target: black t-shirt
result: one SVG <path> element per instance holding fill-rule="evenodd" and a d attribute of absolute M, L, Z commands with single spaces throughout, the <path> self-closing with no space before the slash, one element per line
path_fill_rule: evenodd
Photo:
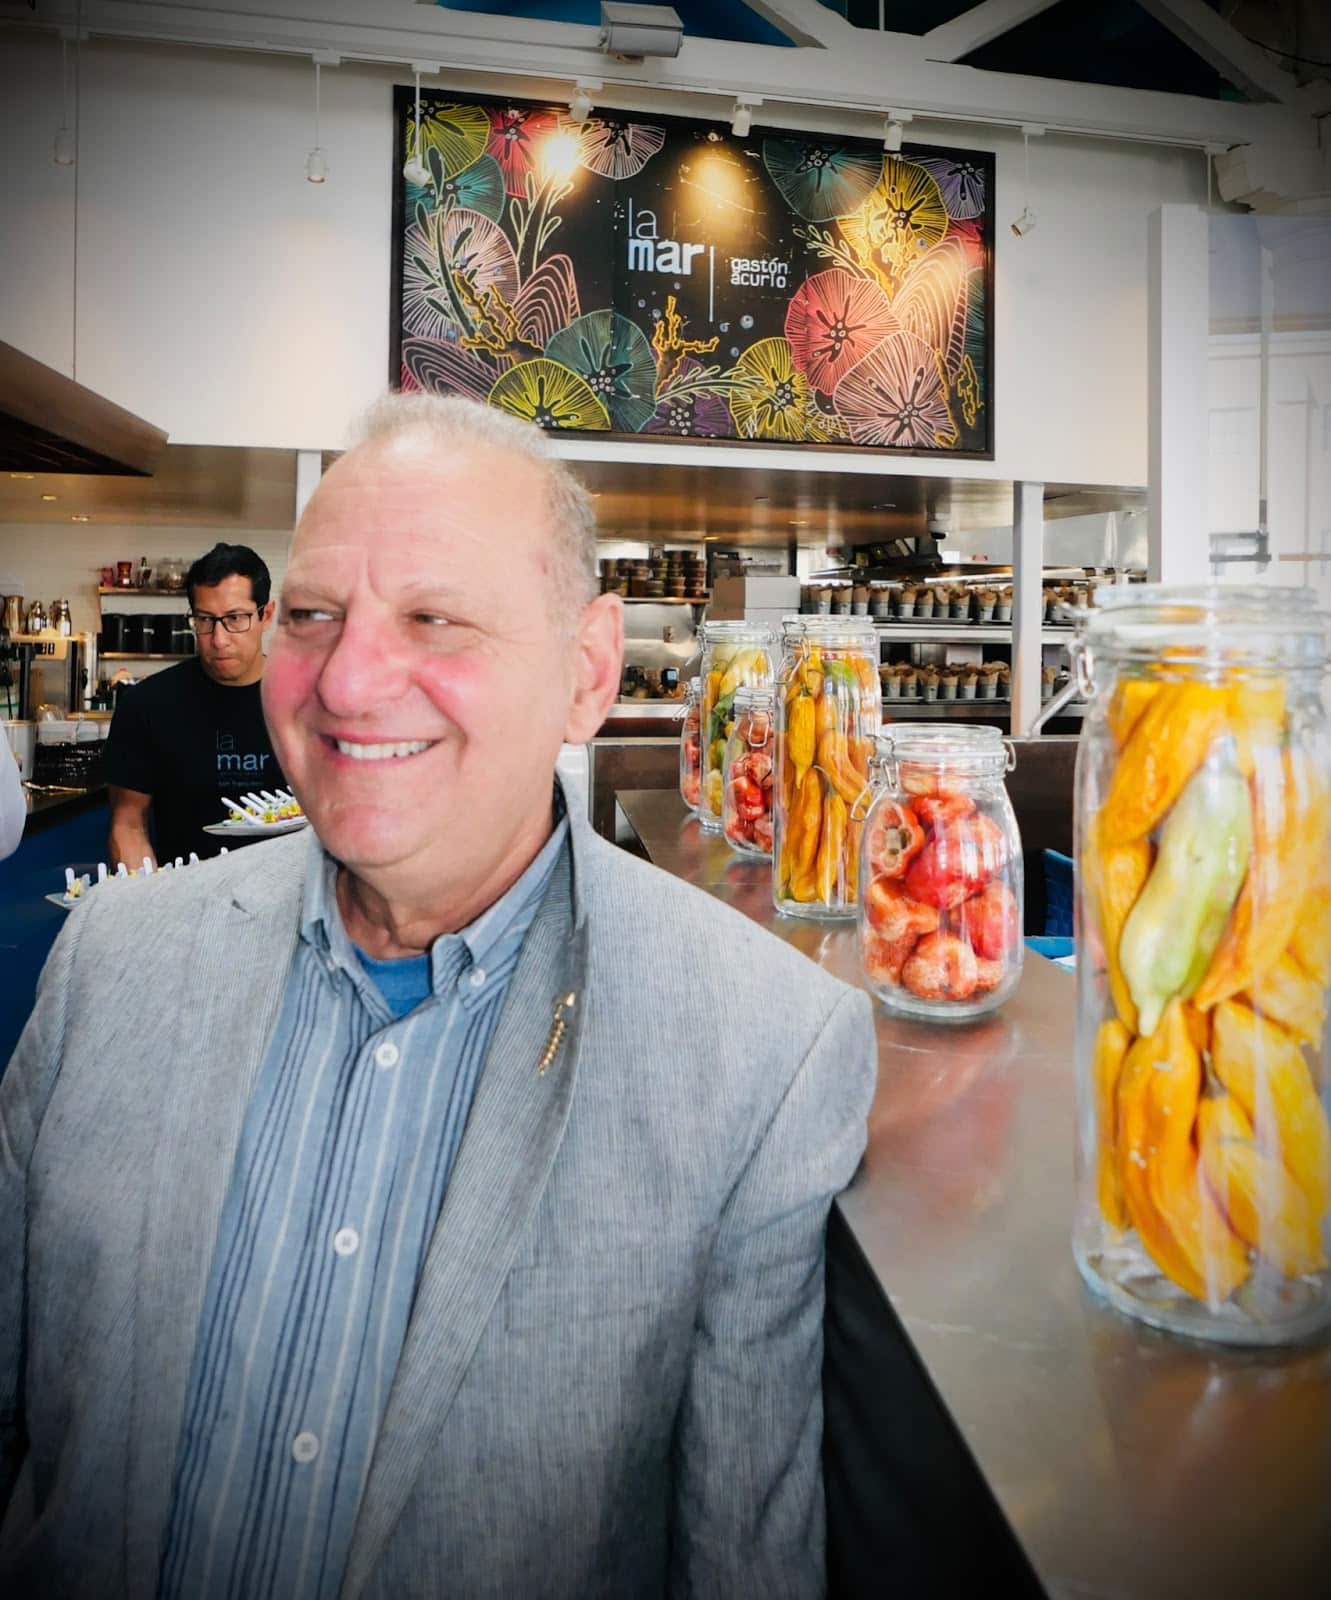
<path fill-rule="evenodd" d="M 270 742 L 262 714 L 259 684 L 233 687 L 215 684 L 196 659 L 162 671 L 120 695 L 106 743 L 105 774 L 107 783 L 149 794 L 152 798 L 151 825 L 158 860 L 164 862 L 196 851 L 201 859 L 217 855 L 224 845 L 233 848 L 241 842 L 203 833 L 203 826 L 226 820 L 223 794 L 235 800 L 240 793 L 282 787 L 286 783 Z"/>

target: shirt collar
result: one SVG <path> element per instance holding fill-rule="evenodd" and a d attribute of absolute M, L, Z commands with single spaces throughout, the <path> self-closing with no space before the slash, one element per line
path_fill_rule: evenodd
<path fill-rule="evenodd" d="M 544 845 L 516 882 L 496 901 L 459 932 L 436 939 L 430 950 L 432 986 L 438 994 L 441 985 L 453 982 L 459 971 L 470 968 L 483 973 L 490 954 L 503 942 L 524 932 L 533 920 L 552 871 L 569 836 L 570 827 L 562 792 L 556 783 L 554 794 L 554 827 Z M 340 863 L 326 851 L 310 828 L 311 863 L 305 881 L 300 936 L 320 956 L 330 973 L 342 969 L 360 990 L 367 978 L 343 923 L 334 888 Z M 478 996 L 484 984 L 475 986 Z"/>

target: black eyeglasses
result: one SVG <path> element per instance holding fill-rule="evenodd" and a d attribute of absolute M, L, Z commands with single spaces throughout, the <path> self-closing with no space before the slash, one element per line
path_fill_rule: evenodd
<path fill-rule="evenodd" d="M 226 632 L 234 634 L 248 631 L 258 613 L 253 610 L 230 612 L 218 617 L 205 613 L 194 612 L 189 614 L 190 625 L 196 634 L 208 634 L 214 631 L 215 626 L 220 623 Z"/>

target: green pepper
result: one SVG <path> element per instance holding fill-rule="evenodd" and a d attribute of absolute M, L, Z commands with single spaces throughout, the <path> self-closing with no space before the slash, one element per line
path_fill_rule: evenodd
<path fill-rule="evenodd" d="M 1153 1034 L 1170 999 L 1192 995 L 1209 967 L 1247 873 L 1252 844 L 1252 827 L 1248 787 L 1238 768 L 1233 739 L 1218 742 L 1206 762 L 1186 784 L 1164 823 L 1154 866 L 1124 925 L 1119 947 L 1120 967 L 1138 1013 L 1139 1032 L 1144 1038 Z"/>

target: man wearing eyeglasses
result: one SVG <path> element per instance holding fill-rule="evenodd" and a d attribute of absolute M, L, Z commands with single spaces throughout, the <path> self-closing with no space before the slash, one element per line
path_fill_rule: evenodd
<path fill-rule="evenodd" d="M 152 677 L 121 697 L 107 740 L 106 767 L 111 809 L 110 864 L 139 867 L 147 856 L 157 863 L 196 853 L 202 858 L 218 854 L 223 840 L 202 830 L 224 819 L 226 796 L 285 785 L 265 727 L 260 698 L 264 639 L 273 619 L 270 572 L 261 557 L 248 546 L 218 544 L 193 564 L 187 577 L 191 624 L 197 643 L 197 656 Z"/>

